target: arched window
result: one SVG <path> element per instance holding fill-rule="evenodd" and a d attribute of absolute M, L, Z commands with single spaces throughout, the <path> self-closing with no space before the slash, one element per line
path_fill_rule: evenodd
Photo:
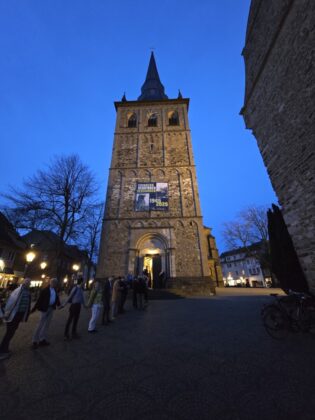
<path fill-rule="evenodd" d="M 148 120 L 148 127 L 157 127 L 157 114 L 151 114 Z"/>
<path fill-rule="evenodd" d="M 135 128 L 137 125 L 137 117 L 135 113 L 131 114 L 128 118 L 128 128 Z"/>
<path fill-rule="evenodd" d="M 169 113 L 168 117 L 169 119 L 169 125 L 172 126 L 178 126 L 179 124 L 179 116 L 177 111 L 172 111 L 174 112 Z"/>

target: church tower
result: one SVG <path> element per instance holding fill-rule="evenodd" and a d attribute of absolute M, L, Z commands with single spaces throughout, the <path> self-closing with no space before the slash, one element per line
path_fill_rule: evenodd
<path fill-rule="evenodd" d="M 177 99 L 169 99 L 160 80 L 154 56 L 152 52 L 146 77 L 138 100 L 128 101 L 124 95 L 121 101 L 115 103 L 117 114 L 111 165 L 109 175 L 97 273 L 97 277 L 124 276 L 129 272 L 135 275 L 140 274 L 146 268 L 151 276 L 153 288 L 165 287 L 164 277 L 167 288 L 184 289 L 188 292 L 209 292 L 214 289 L 208 264 L 209 246 L 204 228 L 200 206 L 197 181 L 192 148 L 188 116 L 189 99 L 185 98 L 179 93 Z"/>

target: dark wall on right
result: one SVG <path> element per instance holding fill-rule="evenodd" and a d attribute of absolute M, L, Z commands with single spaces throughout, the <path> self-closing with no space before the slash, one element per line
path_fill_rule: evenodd
<path fill-rule="evenodd" d="M 315 0 L 253 0 L 250 9 L 244 51 L 246 82 L 244 106 L 241 111 L 247 128 L 252 130 L 283 212 L 285 220 L 310 288 L 315 292 Z"/>

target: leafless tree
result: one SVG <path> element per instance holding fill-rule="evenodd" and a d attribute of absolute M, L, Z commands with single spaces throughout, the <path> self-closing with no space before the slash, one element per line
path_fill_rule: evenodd
<path fill-rule="evenodd" d="M 243 209 L 243 210 L 239 212 L 236 219 L 232 221 L 224 223 L 223 235 L 226 245 L 232 248 L 244 247 L 246 248 L 254 243 L 268 240 L 268 227 L 267 214 L 268 206 L 256 206 L 252 205 Z"/>
<path fill-rule="evenodd" d="M 255 206 L 253 205 L 245 208 L 237 214 L 237 216 L 235 220 L 224 223 L 222 233 L 225 243 L 231 249 L 240 248 L 245 248 L 248 254 L 258 259 L 263 269 L 264 268 L 270 270 L 270 258 L 267 214 L 268 206 Z M 252 245 L 260 242 L 259 252 L 256 250 L 259 248 L 253 248 Z"/>
<path fill-rule="evenodd" d="M 95 202 L 95 197 L 98 187 L 93 174 L 87 166 L 82 163 L 78 155 L 55 157 L 45 170 L 39 170 L 32 176 L 23 182 L 22 188 L 10 187 L 9 192 L 4 195 L 10 206 L 6 208 L 6 213 L 17 229 L 31 230 L 32 229 L 49 230 L 57 234 L 60 242 L 56 251 L 58 256 L 64 244 L 76 240 L 82 229 L 82 225 L 88 217 L 91 207 Z"/>
<path fill-rule="evenodd" d="M 88 279 L 90 276 L 91 269 L 94 262 L 94 265 L 97 261 L 99 251 L 99 247 L 100 235 L 102 225 L 102 221 L 104 213 L 104 203 L 99 203 L 91 206 L 88 212 L 86 220 L 83 226 L 82 238 L 80 242 L 81 246 L 88 252 L 89 261 L 88 274 Z"/>

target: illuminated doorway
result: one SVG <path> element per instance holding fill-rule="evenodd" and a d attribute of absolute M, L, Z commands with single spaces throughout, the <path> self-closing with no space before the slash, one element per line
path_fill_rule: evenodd
<path fill-rule="evenodd" d="M 148 233 L 139 238 L 136 247 L 136 255 L 134 261 L 134 271 L 135 275 L 141 275 L 145 269 L 147 271 L 150 279 L 149 286 L 155 289 L 164 288 L 166 284 L 166 280 L 169 276 L 170 268 L 168 247 L 166 238 L 162 235 L 155 233 Z"/>
<path fill-rule="evenodd" d="M 162 288 L 163 286 L 162 282 L 161 281 L 162 263 L 162 259 L 160 254 L 154 254 L 152 255 L 148 254 L 143 257 L 143 269 L 142 271 L 146 269 L 148 273 L 149 279 L 149 287 L 156 289 L 157 288 Z"/>

